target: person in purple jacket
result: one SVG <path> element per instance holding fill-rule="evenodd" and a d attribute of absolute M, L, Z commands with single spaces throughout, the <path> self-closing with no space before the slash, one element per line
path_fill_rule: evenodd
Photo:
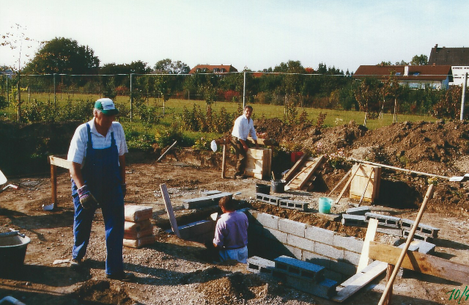
<path fill-rule="evenodd" d="M 220 199 L 219 205 L 223 213 L 218 220 L 216 225 L 214 238 L 212 243 L 219 252 L 219 256 L 221 261 L 235 260 L 242 263 L 247 263 L 248 254 L 248 250 L 247 246 L 248 242 L 248 227 L 249 223 L 246 214 L 242 212 L 236 211 L 236 203 L 229 197 L 227 196 Z"/>

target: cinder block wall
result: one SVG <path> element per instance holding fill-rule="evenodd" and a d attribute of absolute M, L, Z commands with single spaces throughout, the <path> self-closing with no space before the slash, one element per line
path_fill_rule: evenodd
<path fill-rule="evenodd" d="M 327 270 L 325 276 L 336 281 L 341 282 L 357 272 L 356 271 L 363 245 L 363 241 L 352 237 L 347 237 L 333 231 L 316 227 L 287 219 L 256 211 L 247 209 L 246 212 L 250 220 L 249 237 L 249 256 L 256 255 L 272 260 L 281 255 L 287 255 L 305 261 L 324 266 Z"/>

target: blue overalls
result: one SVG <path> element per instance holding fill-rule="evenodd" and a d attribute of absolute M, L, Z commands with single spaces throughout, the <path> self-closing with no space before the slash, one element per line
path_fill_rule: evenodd
<path fill-rule="evenodd" d="M 105 226 L 106 246 L 107 251 L 106 266 L 106 274 L 117 274 L 123 272 L 123 258 L 122 254 L 124 230 L 124 201 L 121 184 L 121 179 L 118 160 L 119 160 L 117 145 L 112 132 L 111 135 L 111 146 L 103 149 L 93 149 L 89 123 L 87 127 L 88 139 L 86 151 L 86 159 L 85 164 L 81 171 L 85 184 L 87 184 L 91 193 L 97 200 L 101 208 Z M 74 244 L 72 252 L 72 258 L 81 260 L 85 255 L 89 241 L 95 208 L 83 209 L 80 203 L 76 185 L 72 178 L 72 195 L 75 209 L 73 230 L 74 234 Z"/>

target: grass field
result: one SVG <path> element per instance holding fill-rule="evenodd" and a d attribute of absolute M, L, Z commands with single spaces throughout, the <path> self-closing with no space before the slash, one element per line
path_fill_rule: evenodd
<path fill-rule="evenodd" d="M 159 131 L 169 127 L 186 106 L 187 110 L 192 110 L 195 103 L 204 112 L 206 105 L 205 101 L 197 100 L 191 100 L 171 99 L 165 103 L 163 116 L 163 103 L 161 99 L 150 99 L 144 103 L 148 106 L 157 107 L 157 112 L 160 117 L 159 123 L 155 124 L 142 123 L 136 118 L 130 123 L 129 116 L 118 118 L 127 130 L 131 130 L 137 137 L 142 134 L 152 137 Z M 358 124 L 363 124 L 364 118 L 364 112 L 356 111 L 349 111 L 326 109 L 304 108 L 296 108 L 298 117 L 304 110 L 307 114 L 307 119 L 315 123 L 321 113 L 326 115 L 324 123 L 325 127 L 331 127 L 346 124 L 351 121 L 355 121 Z M 54 102 L 54 94 L 34 94 L 30 95 L 23 93 L 24 107 L 32 103 L 36 100 L 41 101 L 46 104 L 51 103 L 57 103 L 58 106 L 64 106 L 70 101 L 88 101 L 91 103 L 102 96 L 89 94 L 57 94 Z M 278 118 L 283 120 L 285 108 L 283 105 L 252 104 L 254 111 L 253 118 Z M 390 125 L 392 124 L 392 114 L 387 113 L 380 119 L 368 119 L 367 124 L 367 129 L 374 129 Z M 240 103 L 230 102 L 217 102 L 212 104 L 212 111 L 218 114 L 223 106 L 228 113 L 235 113 L 238 109 Z M 419 121 L 427 121 L 432 122 L 437 120 L 434 117 L 413 115 L 398 115 L 398 122 L 408 121 L 412 122 Z M 212 139 L 221 136 L 215 133 L 204 133 L 200 132 L 184 131 L 184 135 L 194 141 L 203 137 L 206 139 Z M 128 96 L 118 96 L 114 99 L 118 107 L 124 107 L 127 113 L 130 109 L 130 100 Z M 16 110 L 14 104 L 3 110 L 3 119 L 16 120 Z M 89 118 L 91 119 L 91 112 Z"/>

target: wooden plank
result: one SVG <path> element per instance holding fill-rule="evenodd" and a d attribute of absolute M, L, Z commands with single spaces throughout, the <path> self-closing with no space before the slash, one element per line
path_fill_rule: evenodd
<path fill-rule="evenodd" d="M 169 195 L 167 191 L 167 189 L 166 184 L 160 184 L 160 189 L 162 194 L 166 209 L 168 217 L 170 221 L 170 224 L 172 228 L 172 231 L 177 235 L 175 236 L 181 237 L 180 234 L 174 214 L 172 206 Z"/>
<path fill-rule="evenodd" d="M 370 218 L 369 221 L 365 238 L 357 269 L 357 273 L 358 273 L 362 270 L 368 265 L 369 259 L 369 247 L 370 241 L 373 241 L 375 237 L 376 232 L 378 225 L 378 220 L 374 218 Z"/>
<path fill-rule="evenodd" d="M 435 256 L 417 252 L 407 251 L 400 267 L 407 269 L 453 281 L 462 283 L 466 283 L 469 276 L 469 266 L 454 262 Z M 373 259 L 378 259 L 389 264 L 396 265 L 397 261 L 402 249 L 389 245 L 382 244 L 372 241 L 370 243 L 369 256 Z"/>
<path fill-rule="evenodd" d="M 53 165 L 67 169 L 70 169 L 72 166 L 72 162 L 62 158 L 56 157 L 52 155 L 50 157 L 49 155 L 50 164 Z"/>
<path fill-rule="evenodd" d="M 360 170 L 356 174 L 354 178 L 350 184 L 350 198 L 358 200 L 364 200 L 368 202 L 373 202 L 375 198 L 375 194 L 378 176 L 378 167 L 374 167 L 369 165 L 362 164 Z M 358 166 L 357 164 L 353 166 Z"/>
<path fill-rule="evenodd" d="M 294 177 L 296 172 L 301 168 L 303 164 L 309 156 L 308 154 L 304 153 L 300 158 L 288 172 L 284 175 L 283 179 L 287 182 L 288 182 Z"/>
<path fill-rule="evenodd" d="M 387 263 L 376 261 L 371 264 L 365 269 L 361 272 L 356 274 L 341 284 L 339 285 L 344 287 L 331 299 L 337 302 L 343 302 L 362 288 L 368 284 L 377 277 L 384 272 L 387 268 Z"/>
<path fill-rule="evenodd" d="M 359 164 L 352 172 L 352 174 L 350 178 L 347 181 L 345 185 L 335 202 L 335 204 L 339 204 L 338 203 L 342 197 L 346 190 L 349 185 L 353 179 L 357 172 L 361 166 L 361 164 Z"/>
<path fill-rule="evenodd" d="M 305 165 L 296 176 L 291 179 L 286 185 L 287 189 L 302 189 L 307 183 L 313 174 L 322 163 L 325 157 L 321 156 L 317 158 L 312 160 L 313 161 L 307 160 L 305 164 Z"/>

